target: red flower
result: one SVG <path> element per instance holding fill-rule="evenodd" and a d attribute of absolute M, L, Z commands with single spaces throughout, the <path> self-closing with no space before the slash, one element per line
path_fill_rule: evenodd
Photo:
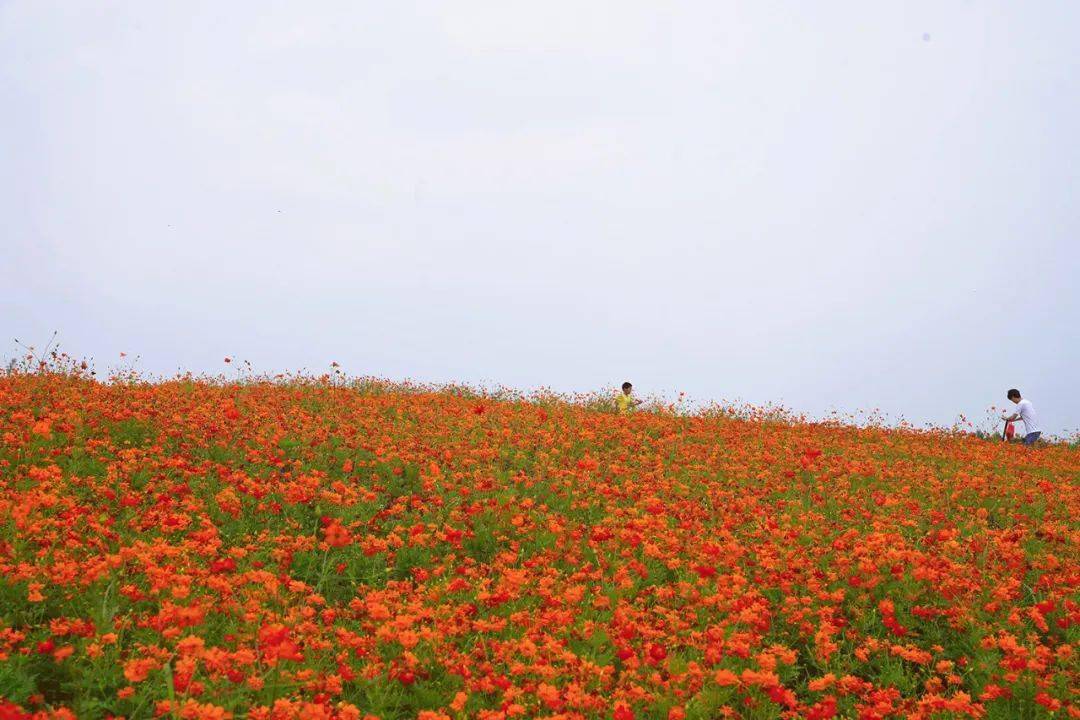
<path fill-rule="evenodd" d="M 352 537 L 350 531 L 337 521 L 333 521 L 324 528 L 324 538 L 329 545 L 336 548 L 344 547 L 352 543 Z"/>
<path fill-rule="evenodd" d="M 29 720 L 34 716 L 23 711 L 18 705 L 0 700 L 0 720 Z"/>
<path fill-rule="evenodd" d="M 835 698 L 831 696 L 827 696 L 809 709 L 806 715 L 807 720 L 829 720 L 835 717 L 837 712 L 837 704 Z"/>
<path fill-rule="evenodd" d="M 717 571 L 715 567 L 710 565 L 699 565 L 694 567 L 694 571 L 702 578 L 712 578 L 717 575 Z"/>
<path fill-rule="evenodd" d="M 210 566 L 211 572 L 217 574 L 235 571 L 237 566 L 235 560 L 230 557 L 213 561 Z"/>
<path fill-rule="evenodd" d="M 299 650 L 299 646 L 291 638 L 289 629 L 281 623 L 274 623 L 263 627 L 259 630 L 259 642 L 260 648 L 266 658 L 272 660 L 280 659 L 296 661 L 303 661 L 303 656 Z"/>
<path fill-rule="evenodd" d="M 1034 697 L 1035 702 L 1043 706 L 1052 711 L 1056 711 L 1062 707 L 1062 703 L 1044 692 L 1040 692 Z"/>

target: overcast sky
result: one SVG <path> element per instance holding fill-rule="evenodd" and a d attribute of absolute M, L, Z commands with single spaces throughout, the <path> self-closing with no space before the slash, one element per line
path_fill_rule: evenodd
<path fill-rule="evenodd" d="M 0 356 L 16 354 L 13 338 L 41 344 L 58 328 L 65 348 L 107 369 L 126 351 L 148 372 L 221 371 L 225 355 L 250 360 L 259 370 L 322 370 L 335 360 L 352 374 L 578 391 L 633 381 L 641 393 L 685 391 L 696 400 L 770 401 L 815 414 L 875 410 L 917 423 L 952 424 L 961 413 L 978 420 L 1015 385 L 1032 399 L 1048 432 L 1080 428 L 1080 206 L 1077 202 L 1080 113 L 1080 2 L 1045 1 L 655 2 L 460 0 L 453 2 L 0 0 Z"/>

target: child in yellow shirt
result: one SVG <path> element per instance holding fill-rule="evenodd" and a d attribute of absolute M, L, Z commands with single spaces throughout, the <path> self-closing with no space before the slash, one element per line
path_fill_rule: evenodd
<path fill-rule="evenodd" d="M 621 387 L 622 391 L 616 396 L 616 403 L 619 414 L 628 414 L 634 408 L 641 404 L 641 401 L 632 397 L 632 384 L 629 382 L 624 382 Z"/>

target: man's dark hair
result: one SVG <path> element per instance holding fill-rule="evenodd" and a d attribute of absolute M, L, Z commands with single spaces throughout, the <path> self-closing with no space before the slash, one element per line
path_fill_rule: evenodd
<path fill-rule="evenodd" d="M 624 391 L 628 389 L 632 388 L 632 384 L 628 381 L 623 383 L 621 387 Z"/>
<path fill-rule="evenodd" d="M 1008 390 L 1007 397 L 1009 399 L 1016 398 L 1020 398 L 1022 393 L 1017 389 L 1013 388 L 1013 389 Z"/>

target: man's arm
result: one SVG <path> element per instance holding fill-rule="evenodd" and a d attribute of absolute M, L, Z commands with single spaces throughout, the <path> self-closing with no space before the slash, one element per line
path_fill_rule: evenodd
<path fill-rule="evenodd" d="M 1021 419 L 1021 415 L 1019 413 L 1015 413 L 1010 416 L 1002 415 L 1002 419 L 1008 422 L 1014 422 Z"/>

